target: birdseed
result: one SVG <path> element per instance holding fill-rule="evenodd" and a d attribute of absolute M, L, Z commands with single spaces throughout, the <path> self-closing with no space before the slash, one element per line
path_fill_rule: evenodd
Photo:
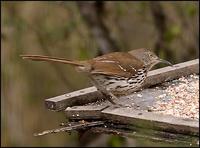
<path fill-rule="evenodd" d="M 137 94 L 137 97 L 142 97 L 142 94 Z"/>
<path fill-rule="evenodd" d="M 151 110 L 157 113 L 168 114 L 178 117 L 189 118 L 195 119 L 199 119 L 199 76 L 195 74 L 193 75 L 188 76 L 190 77 L 182 77 L 176 80 L 172 81 L 173 83 L 177 83 L 176 84 L 168 86 L 166 89 L 166 94 L 163 94 L 155 98 L 159 99 L 158 100 L 152 108 L 151 106 Z M 167 101 L 162 98 L 165 98 L 166 96 L 170 96 L 170 99 Z"/>

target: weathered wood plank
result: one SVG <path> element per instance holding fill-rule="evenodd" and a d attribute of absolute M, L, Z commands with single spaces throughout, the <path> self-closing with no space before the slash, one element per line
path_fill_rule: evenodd
<path fill-rule="evenodd" d="M 107 107 L 109 106 L 107 105 L 88 105 L 86 106 L 79 106 L 67 107 L 64 112 L 65 112 L 66 117 L 69 119 L 100 119 L 101 117 L 101 111 Z"/>
<path fill-rule="evenodd" d="M 174 67 L 169 66 L 162 68 L 150 71 L 146 80 L 144 86 L 147 87 L 154 85 L 170 80 L 178 78 L 182 76 L 186 76 L 194 73 L 198 74 L 199 72 L 199 59 L 194 59 L 196 60 L 193 60 L 177 64 L 173 66 Z"/>
<path fill-rule="evenodd" d="M 101 100 L 103 97 L 101 93 L 97 91 L 96 87 L 90 87 L 88 88 L 87 88 L 76 91 L 62 95 L 58 96 L 48 99 L 45 100 L 45 104 L 46 108 L 54 111 L 58 111 L 63 110 L 67 107 L 69 107 L 75 105 L 80 105 L 85 104 L 99 100 Z"/>
<path fill-rule="evenodd" d="M 67 107 L 75 105 L 81 105 L 96 101 L 104 98 L 100 92 L 99 93 L 95 87 L 90 87 L 88 88 L 76 91 L 59 96 L 48 99 L 45 100 L 45 104 L 48 109 L 56 111 L 64 110 Z M 170 66 L 154 70 L 150 71 L 144 85 L 144 87 L 148 87 L 149 86 L 158 84 L 166 81 L 167 80 L 171 80 L 179 77 L 184 76 L 195 73 L 199 73 L 199 59 L 195 59 L 195 60 L 190 61 L 174 65 L 174 67 L 170 67 Z"/>
<path fill-rule="evenodd" d="M 190 135 L 199 135 L 199 121 L 197 120 L 181 118 L 178 118 L 170 115 L 156 114 L 151 112 L 136 110 L 125 108 L 115 108 L 109 107 L 102 111 L 102 117 L 107 120 L 114 122 L 118 122 L 122 124 L 127 124 L 138 127 L 146 128 L 164 131 L 176 133 L 180 133 Z"/>

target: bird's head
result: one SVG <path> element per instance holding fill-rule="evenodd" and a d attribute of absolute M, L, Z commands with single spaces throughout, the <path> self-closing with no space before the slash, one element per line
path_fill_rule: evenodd
<path fill-rule="evenodd" d="M 147 67 L 151 68 L 155 65 L 159 63 L 164 63 L 169 65 L 171 66 L 173 65 L 169 62 L 160 58 L 155 54 L 151 51 L 147 49 L 143 48 L 139 49 L 137 49 L 130 52 L 130 54 L 131 54 L 135 57 L 143 62 L 144 62 L 144 63 Z"/>

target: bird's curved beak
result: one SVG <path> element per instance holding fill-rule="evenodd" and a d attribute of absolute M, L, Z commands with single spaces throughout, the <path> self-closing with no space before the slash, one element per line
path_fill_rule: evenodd
<path fill-rule="evenodd" d="M 173 64 L 168 61 L 161 59 L 159 59 L 159 62 L 167 64 L 171 66 L 173 66 Z"/>

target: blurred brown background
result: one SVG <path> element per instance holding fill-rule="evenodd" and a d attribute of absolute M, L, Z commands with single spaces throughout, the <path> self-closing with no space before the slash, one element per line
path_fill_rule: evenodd
<path fill-rule="evenodd" d="M 78 136 L 75 131 L 70 135 L 66 133 L 55 134 L 42 137 L 34 137 L 33 133 L 52 128 L 57 127 L 61 121 L 65 121 L 65 116 L 61 113 L 56 113 L 46 110 L 44 104 L 44 99 L 52 97 L 83 88 L 87 87 L 92 85 L 86 76 L 77 72 L 70 66 L 48 63 L 24 61 L 18 56 L 21 54 L 36 54 L 49 55 L 68 58 L 69 59 L 88 59 L 106 53 L 114 51 L 126 51 L 143 47 L 153 49 L 160 57 L 175 63 L 177 63 L 193 59 L 198 58 L 199 46 L 199 2 L 105 2 L 7 2 L 3 1 L 1 7 L 1 84 L 1 146 L 78 146 L 82 144 L 78 141 Z M 96 146 L 110 146 L 131 145 L 129 140 L 114 136 L 102 135 L 102 142 Z M 145 145 L 144 140 L 135 145 Z"/>

